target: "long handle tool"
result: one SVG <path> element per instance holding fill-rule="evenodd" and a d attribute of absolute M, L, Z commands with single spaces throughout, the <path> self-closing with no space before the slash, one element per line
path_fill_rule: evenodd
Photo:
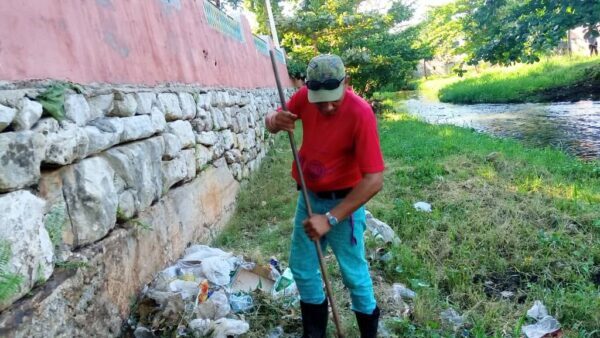
<path fill-rule="evenodd" d="M 341 328 L 339 316 L 328 277 L 322 251 L 321 246 L 318 240 L 314 241 L 317 252 L 320 268 L 323 280 L 325 284 L 326 288 L 327 297 L 331 306 L 334 321 L 336 328 L 338 338 L 343 338 L 344 336 Z M 300 185 L 305 203 L 307 208 L 307 213 L 310 218 L 313 214 L 312 209 L 308 195 L 308 192 L 305 183 L 304 176 L 302 171 L 296 146 L 293 132 L 288 132 L 288 135 L 296 167 L 300 180 Z M 270 50 L 270 56 L 273 69 L 278 90 L 282 109 L 287 110 L 285 97 L 278 72 L 275 57 L 273 50 Z"/>

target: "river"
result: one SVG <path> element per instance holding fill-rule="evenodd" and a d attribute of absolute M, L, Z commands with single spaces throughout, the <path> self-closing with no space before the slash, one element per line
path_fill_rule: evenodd
<path fill-rule="evenodd" d="M 430 123 L 443 124 L 450 124 L 467 127 L 497 136 L 514 138 L 522 141 L 527 144 L 539 147 L 550 146 L 558 148 L 578 157 L 589 160 L 600 159 L 600 101 L 589 101 L 550 103 L 505 104 L 490 104 L 458 105 L 438 102 L 419 97 L 413 94 L 406 97 L 403 103 L 406 110 L 411 114 L 419 117 Z"/>

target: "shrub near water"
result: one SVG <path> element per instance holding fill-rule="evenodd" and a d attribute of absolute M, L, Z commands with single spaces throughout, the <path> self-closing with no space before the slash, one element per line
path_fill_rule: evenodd
<path fill-rule="evenodd" d="M 600 162 L 584 163 L 555 150 L 525 148 L 516 141 L 496 139 L 458 127 L 429 125 L 402 114 L 389 114 L 380 123 L 381 143 L 387 165 L 384 188 L 367 207 L 376 217 L 390 224 L 402 241 L 402 245 L 390 249 L 393 258 L 387 262 L 371 261 L 375 287 L 387 328 L 397 336 L 418 337 L 453 336 L 453 330 L 441 322 L 440 313 L 450 307 L 464 315 L 470 325 L 466 331 L 473 337 L 519 337 L 526 312 L 535 300 L 541 300 L 561 323 L 567 337 L 593 337 L 600 326 L 600 300 L 598 296 L 600 280 Z M 294 207 L 297 193 L 289 174 L 291 156 L 286 138 L 281 135 L 262 168 L 242 191 L 237 212 L 217 243 L 237 253 L 247 253 L 262 263 L 275 254 L 285 266 L 288 257 Z M 299 329 L 299 311 L 290 309 L 283 313 L 275 312 L 269 319 L 264 311 L 248 315 L 251 325 L 250 337 L 262 337 L 274 326 L 282 324 L 288 333 Z M 345 329 L 349 336 L 357 332 L 348 297 L 333 257 L 329 255 L 326 259 Z M 385 295 L 391 283 L 402 282 L 417 292 L 411 319 L 403 320 L 396 316 L 397 307 Z M 427 201 L 433 204 L 433 213 L 416 212 L 412 205 L 418 201 Z M 381 244 L 369 239 L 366 244 L 370 256 Z M 513 294 L 508 297 L 502 297 L 503 290 Z"/>
<path fill-rule="evenodd" d="M 572 60 L 562 57 L 548 59 L 532 65 L 528 64 L 521 64 L 504 68 L 494 67 L 480 73 L 470 72 L 464 80 L 456 77 L 446 81 L 435 80 L 431 83 L 440 83 L 442 88 L 435 88 L 436 86 L 429 83 L 421 87 L 433 87 L 438 91 L 438 97 L 442 102 L 461 103 L 505 103 L 546 101 L 542 92 L 556 90 L 559 94 L 564 88 L 586 82 L 597 81 L 594 76 L 600 72 L 600 63 L 597 59 L 581 58 Z"/>

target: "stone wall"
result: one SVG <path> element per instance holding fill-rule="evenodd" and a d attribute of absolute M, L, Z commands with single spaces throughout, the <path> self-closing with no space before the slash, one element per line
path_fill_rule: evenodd
<path fill-rule="evenodd" d="M 60 121 L 44 114 L 37 95 L 48 89 L 49 83 L 40 82 L 0 87 L 0 263 L 0 272 L 5 280 L 17 281 L 13 289 L 9 283 L 0 284 L 6 293 L 0 301 L 0 336 L 20 337 L 81 336 L 116 336 L 129 311 L 130 300 L 160 269 L 177 258 L 189 243 L 205 242 L 214 236 L 232 213 L 240 183 L 259 167 L 269 143 L 262 121 L 267 112 L 277 106 L 278 96 L 274 89 L 211 89 L 188 86 L 136 87 L 124 86 L 85 86 L 77 91 L 67 90 L 64 101 L 65 118 Z M 9 259 L 2 263 L 2 251 Z"/>

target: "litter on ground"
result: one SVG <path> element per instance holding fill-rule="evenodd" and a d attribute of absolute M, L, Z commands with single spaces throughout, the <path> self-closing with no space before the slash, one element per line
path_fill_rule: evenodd
<path fill-rule="evenodd" d="M 163 328 L 170 328 L 177 332 L 176 336 L 181 337 L 185 336 L 223 338 L 241 335 L 249 331 L 249 325 L 244 318 L 244 314 L 253 310 L 255 306 L 253 296 L 257 292 L 262 292 L 273 299 L 283 300 L 284 304 L 293 305 L 299 301 L 298 292 L 289 267 L 282 272 L 276 259 L 271 259 L 271 264 L 259 265 L 227 252 L 203 245 L 194 245 L 185 250 L 184 257 L 171 266 L 159 272 L 155 279 L 145 288 L 129 323 L 135 338 L 149 338 L 161 336 Z M 279 330 L 271 336 L 280 337 Z"/>

